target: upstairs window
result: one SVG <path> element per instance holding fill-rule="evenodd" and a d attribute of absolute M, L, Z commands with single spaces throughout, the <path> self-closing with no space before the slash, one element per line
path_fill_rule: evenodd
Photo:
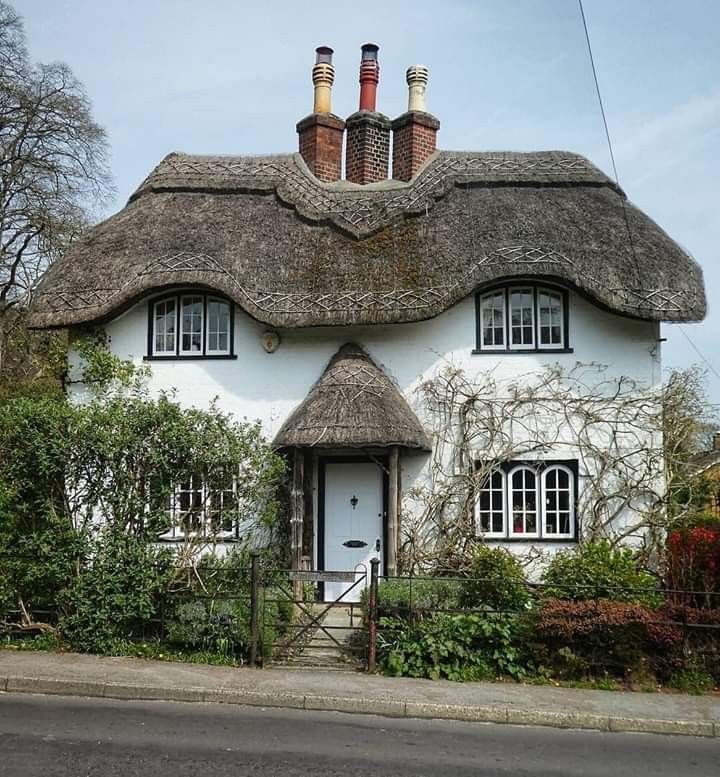
<path fill-rule="evenodd" d="M 547 350 L 552 351 L 569 350 L 567 331 L 567 294 L 564 290 L 535 285 L 511 285 L 477 295 L 477 352 L 522 352 Z"/>
<path fill-rule="evenodd" d="M 230 302 L 222 298 L 201 293 L 183 293 L 150 301 L 148 358 L 213 358 L 232 357 L 233 335 L 233 308 Z"/>
<path fill-rule="evenodd" d="M 576 538 L 575 500 L 577 473 L 577 462 L 514 462 L 510 461 L 496 467 L 479 482 L 475 503 L 476 528 L 478 535 L 485 539 L 538 541 L 571 540 Z"/>

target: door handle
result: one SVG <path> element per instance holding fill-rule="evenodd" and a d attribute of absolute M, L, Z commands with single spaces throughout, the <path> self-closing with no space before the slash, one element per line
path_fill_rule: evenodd
<path fill-rule="evenodd" d="M 359 548 L 366 547 L 368 543 L 361 540 L 349 540 L 341 544 L 345 547 L 350 548 Z"/>

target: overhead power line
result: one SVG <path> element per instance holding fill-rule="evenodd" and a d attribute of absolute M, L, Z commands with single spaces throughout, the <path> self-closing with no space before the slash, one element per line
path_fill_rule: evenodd
<path fill-rule="evenodd" d="M 588 27 L 583 5 L 583 0 L 578 0 L 592 72 L 606 138 L 616 184 L 620 186 L 618 173 L 610 134 L 593 54 Z M 720 374 L 714 366 L 703 354 L 686 331 L 683 326 L 678 324 L 680 331 L 693 349 L 714 376 L 720 379 Z M 636 265 L 638 265 L 636 253 L 624 198 L 623 199 L 623 211 L 631 249 Z"/>
<path fill-rule="evenodd" d="M 720 379 L 720 374 L 710 361 L 709 361 L 695 344 L 682 325 L 678 323 L 678 328 L 696 353 L 716 378 Z"/>
<path fill-rule="evenodd" d="M 578 0 L 588 49 L 596 91 L 601 113 L 607 142 L 614 174 L 615 181 L 619 186 L 619 179 L 613 149 L 605 111 L 599 84 L 589 33 L 582 0 Z"/>

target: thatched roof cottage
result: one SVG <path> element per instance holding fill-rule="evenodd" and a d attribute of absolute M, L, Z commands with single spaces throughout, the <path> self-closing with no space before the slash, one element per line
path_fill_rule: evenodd
<path fill-rule="evenodd" d="M 261 421 L 278 446 L 292 453 L 297 491 L 292 542 L 294 564 L 350 570 L 377 554 L 386 572 L 395 573 L 414 509 L 406 497 L 433 480 L 431 461 L 438 445 L 437 429 L 417 391 L 449 364 L 469 377 L 482 371 L 510 381 L 554 365 L 601 362 L 613 372 L 652 387 L 660 380 L 659 321 L 700 321 L 706 312 L 701 268 L 654 221 L 628 201 L 621 188 L 586 159 L 571 152 L 457 152 L 436 150 L 439 121 L 425 110 L 426 67 L 408 69 L 409 109 L 393 121 L 376 110 L 377 47 L 367 44 L 362 53 L 360 109 L 345 121 L 331 113 L 332 51 L 321 47 L 313 71 L 315 110 L 297 125 L 300 153 L 258 157 L 168 154 L 141 184 L 124 209 L 91 230 L 46 275 L 33 310 L 33 325 L 39 328 L 104 326 L 115 354 L 152 364 L 151 390 L 175 389 L 181 402 L 203 405 L 217 395 L 223 408 Z M 582 465 L 565 449 L 526 454 L 480 483 L 469 531 L 492 541 L 556 547 L 582 537 L 582 520 L 575 507 L 582 489 Z"/>

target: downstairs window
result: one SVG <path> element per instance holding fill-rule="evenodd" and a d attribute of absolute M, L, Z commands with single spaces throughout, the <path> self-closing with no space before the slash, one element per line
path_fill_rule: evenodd
<path fill-rule="evenodd" d="M 237 477 L 230 478 L 222 485 L 209 486 L 206 480 L 197 474 L 176 486 L 170 496 L 167 508 L 169 528 L 159 536 L 160 540 L 177 541 L 193 538 L 225 541 L 239 539 L 239 516 L 237 492 Z"/>
<path fill-rule="evenodd" d="M 577 461 L 549 462 L 514 462 L 510 461 L 496 467 L 482 479 L 478 486 L 475 502 L 475 519 L 477 535 L 487 539 L 522 540 L 574 540 L 577 536 L 576 505 L 577 481 Z"/>

